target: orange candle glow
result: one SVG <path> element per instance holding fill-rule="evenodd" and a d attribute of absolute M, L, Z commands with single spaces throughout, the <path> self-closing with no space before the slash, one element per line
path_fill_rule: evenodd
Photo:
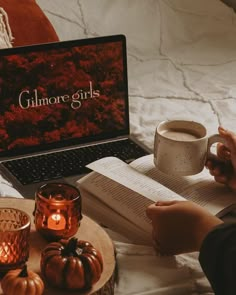
<path fill-rule="evenodd" d="M 35 228 L 49 241 L 57 241 L 63 238 L 64 239 L 68 238 L 74 235 L 77 231 L 80 225 L 80 220 L 82 219 L 81 206 L 81 196 L 79 190 L 75 187 L 68 184 L 62 183 L 49 183 L 43 185 L 36 191 L 35 196 L 35 207 L 33 215 L 34 215 Z"/>
<path fill-rule="evenodd" d="M 48 219 L 48 229 L 59 230 L 64 230 L 66 225 L 66 221 L 64 216 L 61 214 L 59 213 L 61 212 L 58 212 L 51 214 Z"/>
<path fill-rule="evenodd" d="M 9 258 L 11 258 L 10 255 L 10 244 L 8 243 L 3 242 L 0 247 L 0 263 L 9 263 L 11 259 Z"/>
<path fill-rule="evenodd" d="M 0 278 L 4 274 L 11 269 L 21 268 L 25 263 L 28 259 L 29 255 L 29 240 L 30 234 L 31 220 L 29 215 L 23 211 L 15 208 L 7 208 L 3 207 L 5 208 L 0 208 Z"/>

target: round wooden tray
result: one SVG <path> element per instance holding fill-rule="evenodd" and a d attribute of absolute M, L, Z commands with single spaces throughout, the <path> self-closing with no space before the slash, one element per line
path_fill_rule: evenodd
<path fill-rule="evenodd" d="M 80 239 L 90 241 L 95 248 L 99 249 L 103 257 L 104 263 L 104 268 L 100 280 L 95 284 L 90 291 L 86 292 L 72 291 L 55 289 L 45 284 L 45 290 L 43 294 L 48 295 L 68 294 L 79 295 L 95 294 L 97 295 L 114 294 L 115 266 L 115 255 L 114 246 L 112 241 L 106 232 L 96 223 L 88 217 L 83 215 L 83 218 L 81 222 L 80 228 L 75 236 Z M 29 269 L 31 269 L 39 274 L 40 274 L 40 258 L 42 249 L 46 246 L 48 242 L 35 230 L 33 214 L 34 207 L 35 201 L 27 199 L 11 198 L 7 198 L 3 197 L 5 198 L 0 198 L 0 207 L 18 208 L 24 211 L 30 215 L 31 219 L 30 253 L 29 259 L 27 264 Z M 0 294 L 2 294 L 2 290 L 0 288 Z"/>

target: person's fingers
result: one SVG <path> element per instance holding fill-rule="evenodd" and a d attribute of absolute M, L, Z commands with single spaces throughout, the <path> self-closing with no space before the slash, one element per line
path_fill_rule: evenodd
<path fill-rule="evenodd" d="M 230 160 L 231 158 L 231 153 L 229 149 L 223 144 L 222 143 L 218 143 L 217 146 L 217 155 L 219 158 L 220 159 L 225 161 L 226 160 Z"/>
<path fill-rule="evenodd" d="M 171 201 L 157 201 L 157 202 L 150 205 L 146 208 L 146 215 L 151 219 L 159 213 L 166 209 L 166 207 L 174 205 L 180 201 L 176 200 L 173 200 Z"/>
<path fill-rule="evenodd" d="M 208 160 L 205 165 L 205 166 L 209 171 L 210 174 L 215 177 L 215 176 L 218 177 L 223 176 L 228 178 L 232 176 L 234 172 L 233 164 L 232 161 L 228 160 L 223 161 L 219 160 Z"/>
<path fill-rule="evenodd" d="M 218 175 L 220 176 L 215 176 L 215 181 L 222 184 L 227 184 L 228 182 L 228 178 L 227 177 L 223 175 Z"/>
<path fill-rule="evenodd" d="M 225 129 L 221 127 L 218 128 L 219 133 L 226 141 L 226 145 L 227 147 L 230 151 L 230 160 L 232 164 L 232 167 L 235 174 L 236 170 L 236 134 L 233 132 Z"/>
<path fill-rule="evenodd" d="M 154 216 L 156 216 L 157 206 L 156 207 L 155 203 L 154 203 L 150 205 L 146 208 L 146 214 L 148 218 L 153 219 Z"/>
<path fill-rule="evenodd" d="M 236 150 L 236 134 L 235 134 L 231 131 L 225 129 L 221 126 L 219 126 L 218 130 L 220 135 L 226 140 L 226 145 L 228 149 L 232 152 L 235 152 Z"/>
<path fill-rule="evenodd" d="M 222 175 L 222 174 L 221 170 L 219 166 L 211 166 L 213 167 L 209 168 L 209 173 L 213 176 L 218 176 Z"/>
<path fill-rule="evenodd" d="M 170 201 L 158 201 L 154 204 L 157 206 L 168 206 L 173 205 L 179 202 L 178 200 L 174 200 Z"/>
<path fill-rule="evenodd" d="M 224 161 L 220 159 L 214 158 L 210 159 L 208 159 L 205 164 L 205 167 L 213 173 L 213 174 L 216 173 L 216 174 L 220 173 L 220 170 L 222 173 L 222 169 L 225 164 L 228 161 Z"/>
<path fill-rule="evenodd" d="M 207 162 L 205 164 L 206 168 L 210 170 L 214 169 L 213 168 L 213 162 L 211 160 L 207 160 Z"/>

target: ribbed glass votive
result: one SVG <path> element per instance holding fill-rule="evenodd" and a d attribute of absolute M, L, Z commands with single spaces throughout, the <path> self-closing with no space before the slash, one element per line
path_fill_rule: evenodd
<path fill-rule="evenodd" d="M 49 183 L 42 186 L 36 191 L 35 198 L 35 202 L 34 219 L 36 230 L 42 234 L 46 239 L 50 241 L 54 241 L 58 240 L 62 238 L 68 238 L 76 234 L 80 224 L 80 220 L 82 219 L 81 206 L 81 196 L 79 190 L 75 187 L 68 184 L 62 183 Z"/>
<path fill-rule="evenodd" d="M 29 241 L 31 221 L 29 215 L 21 210 L 13 208 L 0 208 L 0 273 L 3 273 L 11 269 L 20 268 L 25 264 L 28 259 L 29 255 Z"/>

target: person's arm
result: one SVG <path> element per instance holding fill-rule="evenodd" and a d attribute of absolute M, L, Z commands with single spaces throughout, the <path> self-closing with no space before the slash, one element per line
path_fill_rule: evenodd
<path fill-rule="evenodd" d="M 199 260 L 200 264 L 214 291 L 216 295 L 236 295 L 236 223 L 232 224 L 223 223 L 217 226 L 211 231 L 207 235 L 203 241 L 200 249 Z"/>

